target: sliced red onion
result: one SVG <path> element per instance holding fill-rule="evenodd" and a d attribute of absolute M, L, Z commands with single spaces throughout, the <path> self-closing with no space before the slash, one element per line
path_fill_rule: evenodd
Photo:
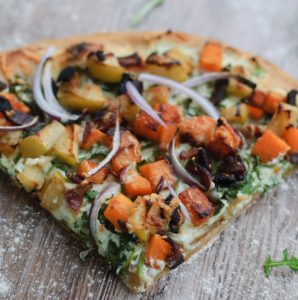
<path fill-rule="evenodd" d="M 213 72 L 209 73 L 205 73 L 199 76 L 194 77 L 182 83 L 184 85 L 189 88 L 197 87 L 204 84 L 218 80 L 223 79 L 227 79 L 231 77 L 236 77 L 238 76 L 229 72 Z"/>
<path fill-rule="evenodd" d="M 33 82 L 33 94 L 35 101 L 39 108 L 45 112 L 48 115 L 56 119 L 58 119 L 65 122 L 69 120 L 69 116 L 59 111 L 55 108 L 50 105 L 47 101 L 43 94 L 42 89 L 41 80 L 44 66 L 48 59 L 51 58 L 54 53 L 55 48 L 51 47 L 50 47 L 45 52 L 36 68 L 36 69 Z"/>
<path fill-rule="evenodd" d="M 196 186 L 205 191 L 206 189 L 203 185 L 188 172 L 185 169 L 181 164 L 178 159 L 176 155 L 175 148 L 175 139 L 174 137 L 169 146 L 169 156 L 173 169 L 177 176 L 179 176 L 183 181 L 191 186 L 195 185 Z"/>
<path fill-rule="evenodd" d="M 53 91 L 52 84 L 52 78 L 51 73 L 52 63 L 50 59 L 49 59 L 45 62 L 42 80 L 43 87 L 45 99 L 50 105 L 51 106 L 59 112 L 65 114 L 68 118 L 70 120 L 77 120 L 80 116 L 73 114 L 69 113 L 68 111 L 61 106 L 55 95 Z"/>
<path fill-rule="evenodd" d="M 164 127 L 167 127 L 163 120 L 159 117 L 158 113 L 149 105 L 139 92 L 132 83 L 128 81 L 126 84 L 126 89 L 128 94 L 133 102 L 138 106 L 145 112 L 150 116 L 157 122 Z"/>
<path fill-rule="evenodd" d="M 97 244 L 98 224 L 98 214 L 102 204 L 105 199 L 112 198 L 112 197 L 120 192 L 121 188 L 120 184 L 114 182 L 109 184 L 97 195 L 97 196 L 93 202 L 90 209 L 89 216 L 89 224 L 90 232 L 91 236 L 95 243 L 96 244 Z"/>
<path fill-rule="evenodd" d="M 0 126 L 0 131 L 3 132 L 15 131 L 29 128 L 35 125 L 38 121 L 38 116 L 34 116 L 31 121 L 27 123 L 21 125 L 13 126 Z"/>
<path fill-rule="evenodd" d="M 189 214 L 187 209 L 173 188 L 168 181 L 165 181 L 165 183 L 171 195 L 178 199 L 179 200 L 179 204 L 181 211 L 185 217 L 185 218 L 191 222 L 191 218 Z"/>
<path fill-rule="evenodd" d="M 170 88 L 180 92 L 188 96 L 189 97 L 199 105 L 200 105 L 207 114 L 212 117 L 218 120 L 219 114 L 217 110 L 213 104 L 208 100 L 191 89 L 187 87 L 182 84 L 170 79 L 155 75 L 143 73 L 142 72 L 139 76 L 139 80 L 143 81 L 147 81 L 156 84 L 164 85 L 169 87 Z"/>
<path fill-rule="evenodd" d="M 87 178 L 95 174 L 101 169 L 108 163 L 109 163 L 114 156 L 115 156 L 118 151 L 120 147 L 121 137 L 120 127 L 120 123 L 118 115 L 117 114 L 115 130 L 113 138 L 113 147 L 109 154 L 105 157 L 105 159 L 100 162 L 96 167 L 88 172 L 85 176 Z"/>

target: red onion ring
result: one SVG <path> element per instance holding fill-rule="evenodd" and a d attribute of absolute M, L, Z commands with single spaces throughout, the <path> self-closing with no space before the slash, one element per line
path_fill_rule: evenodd
<path fill-rule="evenodd" d="M 0 131 L 3 132 L 15 131 L 29 128 L 33 126 L 38 122 L 39 118 L 40 117 L 36 116 L 29 122 L 21 125 L 15 126 L 0 126 Z"/>
<path fill-rule="evenodd" d="M 34 73 L 33 88 L 33 95 L 36 103 L 41 110 L 51 117 L 59 120 L 67 122 L 69 120 L 69 116 L 67 114 L 63 113 L 62 113 L 55 108 L 53 108 L 43 95 L 41 81 L 44 66 L 48 59 L 50 59 L 54 53 L 54 47 L 49 47 L 46 51 L 44 55 L 42 57 L 36 68 L 35 75 Z"/>
<path fill-rule="evenodd" d="M 238 76 L 229 72 L 212 72 L 208 73 L 205 73 L 199 76 L 194 77 L 182 83 L 184 85 L 189 88 L 197 87 L 204 84 L 218 80 L 223 79 L 227 79 L 231 77 L 238 77 Z"/>
<path fill-rule="evenodd" d="M 177 194 L 173 188 L 169 183 L 168 181 L 165 181 L 165 183 L 171 195 L 178 199 L 179 200 L 179 204 L 181 211 L 187 220 L 191 222 L 191 218 L 186 207 L 185 206 L 182 202 Z"/>
<path fill-rule="evenodd" d="M 57 99 L 54 94 L 52 86 L 52 78 L 51 73 L 52 63 L 50 59 L 50 57 L 45 63 L 43 72 L 42 81 L 45 99 L 50 105 L 51 106 L 59 112 L 64 114 L 68 116 L 69 120 L 77 120 L 80 116 L 73 114 L 70 113 L 62 107 Z"/>
<path fill-rule="evenodd" d="M 205 191 L 206 191 L 206 188 L 188 172 L 185 169 L 181 164 L 178 159 L 176 155 L 175 148 L 175 136 L 169 145 L 169 155 L 170 161 L 172 165 L 174 171 L 183 181 L 191 186 L 195 185 L 196 186 Z"/>
<path fill-rule="evenodd" d="M 126 84 L 126 86 L 127 94 L 130 96 L 131 100 L 145 112 L 161 125 L 164 127 L 167 127 L 163 120 L 159 117 L 158 113 L 149 105 L 132 83 L 128 81 Z"/>
<path fill-rule="evenodd" d="M 105 159 L 100 162 L 96 167 L 88 172 L 85 176 L 86 178 L 90 177 L 95 174 L 101 169 L 108 163 L 109 163 L 114 156 L 115 156 L 118 151 L 120 147 L 121 138 L 120 125 L 119 117 L 117 114 L 115 130 L 113 138 L 113 145 L 112 149 L 109 154 L 105 157 Z"/>
<path fill-rule="evenodd" d="M 199 105 L 200 105 L 207 114 L 212 117 L 216 119 L 220 118 L 219 117 L 219 114 L 217 110 L 213 104 L 208 100 L 203 97 L 191 89 L 173 80 L 159 76 L 145 73 L 141 73 L 139 76 L 139 80 L 143 81 L 147 81 L 155 84 L 159 84 L 167 86 L 170 88 L 180 92 L 188 96 L 189 97 Z"/>
<path fill-rule="evenodd" d="M 120 184 L 114 182 L 109 184 L 97 195 L 97 196 L 93 202 L 90 209 L 89 214 L 89 227 L 91 236 L 95 244 L 97 245 L 97 241 L 98 227 L 97 222 L 98 224 L 98 214 L 101 207 L 102 203 L 105 199 L 113 197 L 114 195 L 119 193 L 121 188 Z"/>

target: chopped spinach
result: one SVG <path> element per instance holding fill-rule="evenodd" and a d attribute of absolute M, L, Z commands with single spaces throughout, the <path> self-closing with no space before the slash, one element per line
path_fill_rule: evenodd
<path fill-rule="evenodd" d="M 94 202 L 92 201 L 96 198 L 97 194 L 97 191 L 93 190 L 88 190 L 85 194 L 84 196 L 86 199 L 88 203 Z"/>
<path fill-rule="evenodd" d="M 190 116 L 195 116 L 202 115 L 204 112 L 200 106 L 199 106 L 190 99 L 186 99 L 186 100 L 182 102 L 183 110 L 184 110 L 184 114 Z"/>
<path fill-rule="evenodd" d="M 67 165 L 63 163 L 56 159 L 55 158 L 52 162 L 52 165 L 48 172 L 49 173 L 54 169 L 52 168 L 57 168 L 65 172 L 66 173 L 70 171 L 70 167 Z"/>
<path fill-rule="evenodd" d="M 81 161 L 87 159 L 91 159 L 98 156 L 102 156 L 104 157 L 108 155 L 110 151 L 106 146 L 102 145 L 96 145 L 98 144 L 94 145 L 92 149 L 90 150 L 80 150 L 79 153 L 78 157 L 79 161 Z"/>

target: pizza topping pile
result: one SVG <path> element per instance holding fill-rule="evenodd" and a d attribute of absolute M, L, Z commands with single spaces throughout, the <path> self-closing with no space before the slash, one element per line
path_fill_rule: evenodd
<path fill-rule="evenodd" d="M 291 90 L 287 95 L 274 91 L 264 91 L 250 79 L 257 75 L 248 76 L 246 67 L 224 65 L 224 50 L 219 43 L 209 42 L 203 48 L 197 62 L 183 50 L 174 47 L 162 53 L 155 51 L 146 56 L 136 52 L 126 56 L 121 56 L 105 51 L 102 46 L 85 43 L 73 46 L 54 56 L 54 49 L 49 49 L 38 64 L 31 90 L 34 100 L 27 105 L 14 93 L 9 92 L 14 87 L 3 85 L 0 97 L 1 125 L 0 152 L 14 164 L 17 181 L 28 191 L 36 192 L 41 200 L 41 205 L 85 238 L 91 236 L 103 255 L 116 265 L 118 271 L 127 270 L 134 259 L 158 271 L 167 266 L 172 269 L 184 261 L 184 237 L 189 229 L 199 231 L 220 214 L 223 204 L 240 194 L 249 194 L 255 179 L 262 173 L 255 171 L 257 167 L 273 164 L 275 175 L 282 173 L 281 161 L 285 164 L 298 163 L 297 91 Z M 5 133 L 6 128 L 15 132 Z M 105 236 L 111 241 L 106 243 Z"/>

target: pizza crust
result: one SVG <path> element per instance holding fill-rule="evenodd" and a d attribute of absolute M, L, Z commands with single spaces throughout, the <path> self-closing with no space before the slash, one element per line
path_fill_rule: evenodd
<path fill-rule="evenodd" d="M 136 32 L 114 33 L 98 33 L 61 39 L 52 39 L 36 42 L 22 48 L 0 53 L 0 68 L 1 66 L 0 80 L 9 80 L 12 76 L 23 68 L 22 65 L 28 65 L 28 76 L 32 75 L 34 69 L 34 65 L 38 62 L 38 58 L 42 55 L 45 49 L 51 45 L 60 48 L 66 48 L 74 44 L 85 42 L 95 43 L 103 46 L 106 51 L 126 54 L 130 54 L 136 52 L 143 56 L 148 53 L 148 49 L 153 49 L 159 42 L 164 41 L 176 44 L 182 44 L 189 47 L 197 49 L 198 54 L 206 40 L 198 36 L 177 32 L 166 31 L 168 32 Z M 254 56 L 221 43 L 224 50 L 232 52 L 235 56 L 257 62 L 268 74 L 265 78 L 258 82 L 265 91 L 275 89 L 276 86 L 287 91 L 291 89 L 298 89 L 298 81 L 287 74 L 274 65 L 258 56 Z M 208 227 L 208 232 L 201 236 L 194 242 L 195 246 L 192 250 L 186 251 L 185 256 L 186 259 L 203 248 L 213 240 L 223 231 L 225 227 L 260 198 L 260 195 L 255 195 L 251 200 L 243 199 L 238 200 L 238 203 L 245 203 L 241 208 L 235 210 L 231 213 L 226 212 L 212 225 Z M 128 287 L 135 292 L 141 292 L 148 288 L 148 286 L 144 286 L 136 279 L 133 273 L 123 279 Z M 171 270 L 166 269 L 162 272 L 154 279 L 155 282 Z M 18 63 L 21 62 L 21 67 Z"/>

